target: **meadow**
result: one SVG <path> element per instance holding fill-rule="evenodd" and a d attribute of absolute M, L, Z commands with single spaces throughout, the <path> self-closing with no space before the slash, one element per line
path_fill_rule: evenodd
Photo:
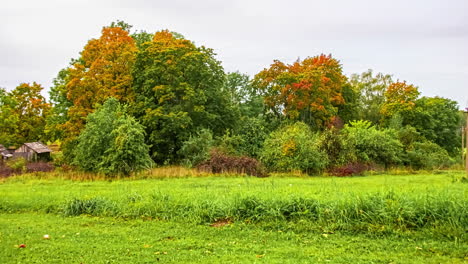
<path fill-rule="evenodd" d="M 43 174 L 16 176 L 2 180 L 0 186 L 0 263 L 153 263 L 157 262 L 190 263 L 432 263 L 465 263 L 468 259 L 468 189 L 461 171 L 443 171 L 438 173 L 391 175 L 385 174 L 341 178 L 277 175 L 267 178 L 258 178 L 228 175 L 220 176 L 165 177 L 151 176 L 113 180 L 99 179 L 77 180 L 66 176 Z M 50 235 L 50 239 L 43 239 L 44 234 Z"/>

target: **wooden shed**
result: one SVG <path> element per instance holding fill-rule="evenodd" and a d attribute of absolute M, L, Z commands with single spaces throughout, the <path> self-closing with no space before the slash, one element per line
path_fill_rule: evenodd
<path fill-rule="evenodd" d="M 24 157 L 25 158 L 29 161 L 37 161 L 41 160 L 44 161 L 48 161 L 51 159 L 50 154 L 52 151 L 44 144 L 40 142 L 34 142 L 30 143 L 24 143 L 21 147 L 17 149 L 13 155 L 14 156 Z"/>
<path fill-rule="evenodd" d="M 0 161 L 3 160 L 5 160 L 11 157 L 12 157 L 12 155 L 4 146 L 0 144 Z"/>

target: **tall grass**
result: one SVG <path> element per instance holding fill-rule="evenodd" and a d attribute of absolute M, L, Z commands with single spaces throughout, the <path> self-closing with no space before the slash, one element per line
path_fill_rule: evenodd
<path fill-rule="evenodd" d="M 126 181 L 111 181 L 79 182 L 62 179 L 38 179 L 19 177 L 6 180 L 0 187 L 0 212 L 38 212 L 51 213 L 67 216 L 85 215 L 127 218 L 139 218 L 207 224 L 220 220 L 239 221 L 255 224 L 275 224 L 296 223 L 304 229 L 316 230 L 384 233 L 393 232 L 410 232 L 415 230 L 428 229 L 448 237 L 466 241 L 468 228 L 468 204 L 466 183 L 452 180 L 459 174 L 415 175 L 381 175 L 351 178 L 268 178 L 262 179 L 245 177 L 223 178 L 166 178 Z M 187 171 L 180 171 L 170 177 L 178 177 Z"/>

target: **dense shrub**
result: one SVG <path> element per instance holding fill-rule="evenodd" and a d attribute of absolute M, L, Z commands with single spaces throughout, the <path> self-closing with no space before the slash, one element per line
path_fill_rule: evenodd
<path fill-rule="evenodd" d="M 211 131 L 207 129 L 201 129 L 196 135 L 192 136 L 186 141 L 183 144 L 181 148 L 178 153 L 182 158 L 182 163 L 185 165 L 190 167 L 195 166 L 204 161 L 210 158 L 210 150 L 214 145 L 214 141 L 213 136 Z"/>
<path fill-rule="evenodd" d="M 412 147 L 407 153 L 407 158 L 410 166 L 415 169 L 439 169 L 446 168 L 455 163 L 453 159 L 449 155 L 447 151 L 435 143 L 428 141 L 423 142 L 417 142 L 413 143 Z"/>
<path fill-rule="evenodd" d="M 6 161 L 6 166 L 10 167 L 16 173 L 21 173 L 26 171 L 26 167 L 27 161 L 25 158 L 21 157 L 15 157 Z"/>
<path fill-rule="evenodd" d="M 385 165 L 387 167 L 391 165 L 397 165 L 402 163 L 401 157 L 403 152 L 403 146 L 399 140 L 396 131 L 389 129 L 378 130 L 368 121 L 364 121 L 352 121 L 349 125 L 345 125 L 343 131 L 345 135 L 345 139 L 354 148 L 357 159 L 358 162 L 365 163 L 373 163 Z"/>
<path fill-rule="evenodd" d="M 145 144 L 145 134 L 143 126 L 137 122 L 134 118 L 128 115 L 125 110 L 115 98 L 109 98 L 100 109 L 87 116 L 87 125 L 78 138 L 78 143 L 74 151 L 75 154 L 73 164 L 86 171 L 99 172 L 110 174 L 122 174 L 127 175 L 134 171 L 137 171 L 152 166 L 152 161 L 149 155 L 149 146 Z"/>
<path fill-rule="evenodd" d="M 333 168 L 330 172 L 331 174 L 332 175 L 340 177 L 350 176 L 357 175 L 362 175 L 364 171 L 368 170 L 372 167 L 370 165 L 362 163 L 356 163 L 350 163 L 349 164 L 338 167 Z"/>
<path fill-rule="evenodd" d="M 49 172 L 54 170 L 54 166 L 52 164 L 45 162 L 35 162 L 31 163 L 28 163 L 26 166 L 26 171 L 29 172 Z"/>
<path fill-rule="evenodd" d="M 337 168 L 355 162 L 357 158 L 355 153 L 354 146 L 347 141 L 344 137 L 342 133 L 337 129 L 332 127 L 332 128 L 326 130 L 320 135 L 319 140 L 319 146 L 321 150 L 327 154 L 329 162 L 328 167 L 331 168 Z"/>
<path fill-rule="evenodd" d="M 241 120 L 241 124 L 237 133 L 242 139 L 239 148 L 239 152 L 243 154 L 251 157 L 258 158 L 262 150 L 263 146 L 265 140 L 268 135 L 266 125 L 264 120 L 260 118 L 249 118 L 245 117 Z"/>
<path fill-rule="evenodd" d="M 299 122 L 291 125 L 287 125 L 271 133 L 265 141 L 263 150 L 261 154 L 261 159 L 268 168 L 275 171 L 284 171 L 299 170 L 308 173 L 318 172 L 324 169 L 328 163 L 328 159 L 326 153 L 319 148 L 319 136 L 311 132 L 309 128 L 305 123 Z"/>
<path fill-rule="evenodd" d="M 248 175 L 260 177 L 266 177 L 267 174 L 262 164 L 257 160 L 253 158 L 242 156 L 234 156 L 228 155 L 216 149 L 213 149 L 210 154 L 210 159 L 206 161 L 199 164 L 197 169 L 211 173 L 244 173 Z"/>

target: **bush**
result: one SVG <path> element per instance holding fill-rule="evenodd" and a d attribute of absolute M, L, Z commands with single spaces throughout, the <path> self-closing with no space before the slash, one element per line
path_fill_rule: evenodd
<path fill-rule="evenodd" d="M 321 150 L 327 154 L 329 162 L 329 168 L 335 168 L 340 167 L 347 164 L 351 165 L 355 162 L 357 158 L 355 153 L 354 146 L 347 141 L 344 137 L 340 130 L 333 128 L 324 131 L 319 138 L 319 146 Z"/>
<path fill-rule="evenodd" d="M 36 162 L 32 163 L 28 163 L 26 166 L 27 172 L 49 172 L 54 170 L 54 166 L 46 162 Z"/>
<path fill-rule="evenodd" d="M 189 167 L 195 166 L 204 161 L 210 158 L 210 149 L 214 146 L 214 142 L 211 130 L 205 129 L 201 129 L 195 136 L 191 136 L 188 140 L 184 142 L 181 148 L 178 153 L 182 158 L 182 163 Z"/>
<path fill-rule="evenodd" d="M 343 131 L 345 135 L 345 139 L 354 149 L 358 162 L 363 163 L 373 163 L 385 165 L 385 167 L 401 164 L 401 157 L 403 153 L 403 146 L 398 139 L 396 131 L 390 129 L 378 130 L 368 121 L 354 121 L 350 122 L 350 125 L 345 125 Z"/>
<path fill-rule="evenodd" d="M 415 169 L 438 169 L 447 168 L 454 164 L 455 162 L 449 155 L 447 151 L 435 143 L 428 141 L 423 142 L 416 142 L 412 144 L 412 148 L 407 152 L 407 158 L 410 166 Z"/>
<path fill-rule="evenodd" d="M 330 171 L 331 175 L 341 177 L 357 175 L 362 175 L 364 171 L 368 170 L 372 167 L 371 166 L 363 163 L 351 163 L 337 168 L 335 168 Z"/>
<path fill-rule="evenodd" d="M 262 164 L 257 160 L 253 158 L 242 156 L 234 156 L 228 155 L 216 149 L 212 150 L 210 155 L 210 159 L 206 161 L 199 164 L 198 167 L 199 170 L 204 171 L 211 173 L 244 173 L 248 175 L 259 177 L 264 177 L 268 176 Z"/>
<path fill-rule="evenodd" d="M 242 121 L 238 132 L 237 133 L 241 138 L 242 140 L 239 147 L 239 152 L 243 154 L 251 157 L 258 158 L 262 150 L 264 141 L 268 135 L 267 132 L 266 125 L 264 120 L 259 118 L 250 118 L 244 117 Z"/>
<path fill-rule="evenodd" d="M 324 169 L 328 164 L 328 159 L 326 153 L 319 148 L 319 138 L 317 134 L 313 134 L 305 123 L 299 122 L 291 125 L 287 125 L 271 133 L 265 141 L 263 150 L 261 154 L 261 160 L 269 169 L 277 171 L 284 171 L 299 170 L 308 173 L 318 172 Z"/>
<path fill-rule="evenodd" d="M 6 165 L 12 169 L 16 173 L 21 173 L 26 171 L 26 167 L 27 161 L 25 158 L 21 157 L 15 157 L 6 161 Z"/>
<path fill-rule="evenodd" d="M 73 164 L 86 171 L 106 173 L 107 174 L 119 174 L 128 175 L 132 172 L 151 167 L 152 161 L 149 155 L 149 146 L 145 144 L 145 136 L 144 127 L 140 124 L 132 117 L 127 114 L 124 107 L 114 98 L 109 98 L 101 107 L 87 117 L 87 123 L 85 128 L 78 137 L 78 143 L 74 151 L 74 159 Z"/>

